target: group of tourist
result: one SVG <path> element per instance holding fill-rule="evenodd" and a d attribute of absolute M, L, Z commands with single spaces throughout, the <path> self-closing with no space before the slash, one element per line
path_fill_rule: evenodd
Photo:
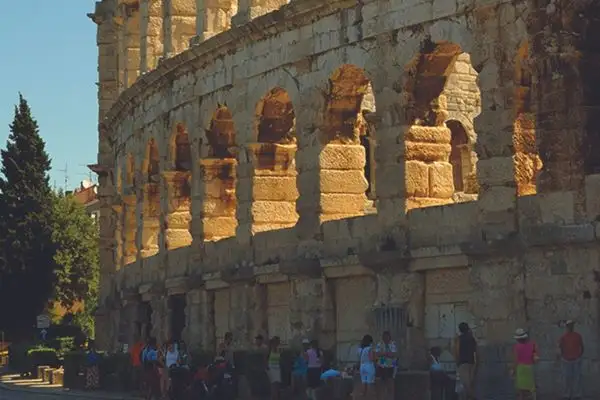
<path fill-rule="evenodd" d="M 431 360 L 430 377 L 431 375 L 432 400 L 449 400 L 455 397 L 466 400 L 472 400 L 476 399 L 475 383 L 480 361 L 478 356 L 477 343 L 468 324 L 463 322 L 459 326 L 459 334 L 455 339 L 453 348 L 456 365 L 456 378 L 452 379 L 444 370 L 440 361 L 441 351 L 440 347 L 433 347 L 430 352 Z M 566 331 L 559 340 L 557 354 L 562 363 L 563 395 L 564 400 L 582 399 L 581 369 L 584 346 L 582 336 L 574 330 L 575 322 L 570 320 L 565 323 Z M 514 337 L 515 343 L 513 347 L 513 360 L 510 373 L 514 380 L 518 400 L 535 399 L 536 387 L 534 367 L 539 360 L 539 349 L 526 330 L 520 328 L 516 330 Z"/>
<path fill-rule="evenodd" d="M 393 400 L 395 392 L 394 380 L 398 365 L 398 352 L 396 344 L 392 339 L 390 332 L 385 331 L 382 336 L 382 340 L 375 345 L 372 335 L 365 335 L 362 340 L 358 352 L 360 377 L 362 385 L 362 396 L 366 399 L 377 398 L 383 400 Z"/>
<path fill-rule="evenodd" d="M 158 345 L 157 340 L 151 337 L 145 345 L 140 339 L 135 342 L 130 351 L 132 367 L 133 369 L 132 374 L 135 387 L 144 392 L 146 398 L 167 399 L 174 378 L 182 375 L 189 370 L 191 360 L 184 341 L 167 340 L 163 345 Z"/>

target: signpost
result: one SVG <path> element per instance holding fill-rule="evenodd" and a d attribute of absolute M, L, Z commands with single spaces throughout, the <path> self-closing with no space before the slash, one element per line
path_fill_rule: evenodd
<path fill-rule="evenodd" d="M 42 314 L 43 315 L 38 315 L 36 319 L 37 328 L 40 329 L 46 329 L 50 327 L 50 317 L 46 315 Z"/>
<path fill-rule="evenodd" d="M 49 316 L 43 314 L 37 316 L 36 321 L 37 328 L 40 330 L 40 336 L 43 342 L 44 340 L 45 342 L 48 331 L 47 330 L 50 326 L 51 321 Z"/>

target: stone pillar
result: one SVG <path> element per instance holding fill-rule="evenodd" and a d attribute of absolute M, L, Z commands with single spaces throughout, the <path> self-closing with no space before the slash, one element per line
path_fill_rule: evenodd
<path fill-rule="evenodd" d="M 514 84 L 513 79 L 506 81 L 502 77 L 514 75 L 505 73 L 496 64 L 496 60 L 488 60 L 483 70 L 479 75 L 479 83 L 481 91 L 482 105 L 481 114 L 475 118 L 474 125 L 478 136 L 476 145 L 479 158 L 477 165 L 477 173 L 480 189 L 477 203 L 480 210 L 480 221 L 482 225 L 483 240 L 496 240 L 504 238 L 517 230 L 517 186 L 515 180 L 513 136 L 514 122 L 514 112 L 512 108 L 514 93 Z M 496 71 L 494 73 L 484 71 Z"/>
<path fill-rule="evenodd" d="M 140 58 L 140 14 L 138 4 L 122 4 L 123 26 L 124 31 L 121 43 L 120 60 L 120 64 L 122 62 L 124 89 L 129 88 L 137 79 L 139 75 L 139 69 L 141 65 Z"/>
<path fill-rule="evenodd" d="M 153 295 L 150 300 L 150 302 L 152 309 L 152 315 L 151 319 L 152 325 L 152 336 L 156 338 L 160 345 L 170 338 L 168 336 L 169 330 L 168 307 L 168 296 Z"/>
<path fill-rule="evenodd" d="M 184 334 L 184 339 L 192 351 L 215 349 L 216 344 L 214 342 L 214 301 L 212 292 L 208 292 L 202 288 L 193 288 L 187 292 L 186 302 L 187 300 L 186 315 L 186 328 Z"/>
<path fill-rule="evenodd" d="M 441 117 L 437 126 L 419 126 L 415 125 L 405 128 L 405 182 L 407 202 L 406 206 L 407 210 L 424 207 L 453 203 L 452 197 L 454 193 L 453 166 L 449 161 L 451 150 L 451 130 L 444 125 L 444 121 Z M 439 105 L 445 105 L 445 97 L 441 94 L 437 101 Z M 442 106 L 443 112 L 446 108 Z"/>
<path fill-rule="evenodd" d="M 123 225 L 124 217 L 123 213 L 124 209 L 123 205 L 120 203 L 113 203 L 112 209 L 113 211 L 113 217 L 115 221 L 115 242 L 114 261 L 117 271 L 121 270 L 124 266 L 123 261 Z"/>
<path fill-rule="evenodd" d="M 232 25 L 237 26 L 245 24 L 255 18 L 276 10 L 289 2 L 286 0 L 238 0 L 238 13 L 232 17 Z"/>
<path fill-rule="evenodd" d="M 190 39 L 196 35 L 196 0 L 163 0 L 163 35 L 164 39 L 163 44 L 163 57 L 168 58 L 182 52 L 188 48 Z"/>
<path fill-rule="evenodd" d="M 135 263 L 137 259 L 138 251 L 136 241 L 136 237 L 138 229 L 138 222 L 136 214 L 137 204 L 137 196 L 134 194 L 122 195 L 123 209 L 122 215 L 123 217 L 122 244 L 123 242 L 122 261 L 122 265 L 125 266 Z"/>
<path fill-rule="evenodd" d="M 140 51 L 140 75 L 154 69 L 157 66 L 158 60 L 162 55 L 163 51 L 162 47 L 163 19 L 162 17 L 163 13 L 162 9 L 163 5 L 162 0 L 140 0 L 140 30 L 141 34 Z"/>
<path fill-rule="evenodd" d="M 190 209 L 191 197 L 190 188 L 191 172 L 164 171 L 163 176 L 166 185 L 165 218 L 165 250 L 171 250 L 191 245 L 190 222 L 191 218 Z"/>
<path fill-rule="evenodd" d="M 296 185 L 296 178 L 297 174 L 295 164 L 296 144 L 258 143 L 246 144 L 246 152 L 248 163 L 238 170 L 238 207 L 237 211 L 238 219 L 237 235 L 241 240 L 245 240 L 256 233 L 266 231 L 293 227 L 299 218 L 296 209 L 296 201 L 298 197 L 298 191 Z"/>
<path fill-rule="evenodd" d="M 137 211 L 139 216 L 138 223 L 139 228 L 137 236 L 138 244 L 138 258 L 141 263 L 142 282 L 151 282 L 157 277 L 152 274 L 152 269 L 149 262 L 146 269 L 146 258 L 152 257 L 159 253 L 160 217 L 161 206 L 160 193 L 160 188 L 158 183 L 146 183 L 141 191 L 140 198 Z"/>
<path fill-rule="evenodd" d="M 291 337 L 295 340 L 300 340 L 304 338 L 315 338 L 319 339 L 320 343 L 325 349 L 335 344 L 335 312 L 329 291 L 329 287 L 327 281 L 321 277 L 317 278 L 311 277 L 298 277 L 290 281 L 291 290 L 290 297 L 290 313 Z"/>
<path fill-rule="evenodd" d="M 359 144 L 328 144 L 323 146 L 319 155 L 318 164 L 320 182 L 319 221 L 323 222 L 363 215 L 368 202 L 365 192 L 368 184 L 364 176 L 364 169 L 366 157 L 365 148 Z"/>
<path fill-rule="evenodd" d="M 231 28 L 231 20 L 233 16 L 237 11 L 237 1 L 233 0 L 196 0 L 196 7 L 197 11 L 196 22 L 196 36 L 193 40 L 193 43 L 197 44 L 208 39 L 213 36 Z"/>
<path fill-rule="evenodd" d="M 200 160 L 199 184 L 194 197 L 194 203 L 192 207 L 192 229 L 194 240 L 201 244 L 205 241 L 214 241 L 235 235 L 237 223 L 236 214 L 236 171 L 237 161 L 231 158 L 223 159 L 210 158 Z"/>

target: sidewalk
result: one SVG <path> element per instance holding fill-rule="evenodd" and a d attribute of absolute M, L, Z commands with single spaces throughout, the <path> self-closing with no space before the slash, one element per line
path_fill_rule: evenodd
<path fill-rule="evenodd" d="M 0 368 L 0 391 L 4 390 L 15 391 L 38 394 L 53 394 L 63 396 L 68 396 L 80 398 L 116 400 L 138 400 L 142 398 L 129 395 L 98 391 L 86 391 L 66 389 L 59 385 L 54 385 L 44 382 L 40 379 L 22 378 L 17 374 L 13 374 Z"/>

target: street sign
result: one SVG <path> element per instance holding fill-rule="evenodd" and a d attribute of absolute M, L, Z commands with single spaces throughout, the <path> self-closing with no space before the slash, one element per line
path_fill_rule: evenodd
<path fill-rule="evenodd" d="M 36 321 L 38 330 L 39 329 L 46 329 L 50 327 L 50 318 L 46 315 L 45 315 L 41 314 L 43 315 L 38 315 Z"/>

